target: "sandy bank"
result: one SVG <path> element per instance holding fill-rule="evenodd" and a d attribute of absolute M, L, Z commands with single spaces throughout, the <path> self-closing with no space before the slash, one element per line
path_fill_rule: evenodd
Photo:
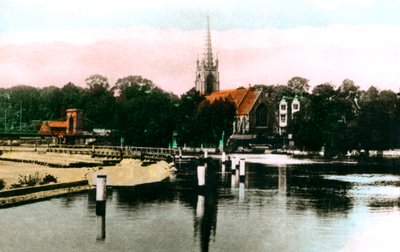
<path fill-rule="evenodd" d="M 140 160 L 132 159 L 123 159 L 119 164 L 110 167 L 106 167 L 94 173 L 89 180 L 89 184 L 94 185 L 95 181 L 94 179 L 98 174 L 107 175 L 107 185 L 112 186 L 131 186 L 140 184 L 151 183 L 161 181 L 169 177 L 171 173 L 171 165 L 164 161 L 160 161 L 154 164 L 146 166 L 142 166 L 142 162 Z"/>
<path fill-rule="evenodd" d="M 36 171 L 41 175 L 51 174 L 56 177 L 58 182 L 62 183 L 66 182 L 70 182 L 84 180 L 96 171 L 99 168 L 52 168 L 44 166 L 33 164 L 23 163 L 4 161 L 0 161 L 0 179 L 3 179 L 5 182 L 5 189 L 9 189 L 12 184 L 18 183 L 18 179 L 20 175 L 23 176 L 33 175 Z"/>
<path fill-rule="evenodd" d="M 70 182 L 84 180 L 88 180 L 90 185 L 94 185 L 95 181 L 94 179 L 97 174 L 106 174 L 108 177 L 108 185 L 117 186 L 129 186 L 160 181 L 166 178 L 170 175 L 171 166 L 164 161 L 162 161 L 146 166 L 142 166 L 142 162 L 140 160 L 130 159 L 125 159 L 116 165 L 103 168 L 100 166 L 88 168 L 53 168 L 35 164 L 6 161 L 0 161 L 0 179 L 5 180 L 5 189 L 9 189 L 12 184 L 18 183 L 18 177 L 23 176 L 34 175 L 37 171 L 41 177 L 47 174 L 50 174 L 56 177 L 59 183 Z M 16 152 L 2 154 L 8 157 L 14 157 L 27 158 L 27 160 L 36 160 L 36 158 L 43 159 L 43 154 Z M 83 155 L 72 155 L 66 154 L 66 162 L 70 162 L 72 160 L 79 161 L 81 156 L 88 157 Z M 49 160 L 54 160 L 60 158 L 60 155 L 65 156 L 62 154 L 48 153 L 45 158 Z"/>

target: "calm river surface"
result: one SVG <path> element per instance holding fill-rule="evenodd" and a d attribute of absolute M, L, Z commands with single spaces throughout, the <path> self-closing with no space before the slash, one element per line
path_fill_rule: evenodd
<path fill-rule="evenodd" d="M 398 232 L 400 225 L 400 161 L 386 160 L 377 163 L 359 164 L 322 163 L 281 165 L 277 166 L 251 163 L 246 163 L 247 175 L 242 183 L 226 166 L 225 173 L 219 164 L 209 165 L 207 179 L 207 189 L 203 196 L 197 189 L 196 164 L 180 166 L 176 177 L 167 182 L 131 188 L 114 188 L 107 191 L 106 214 L 104 218 L 96 216 L 95 209 L 96 204 L 94 191 L 0 210 L 0 251 L 247 251 L 399 251 Z"/>

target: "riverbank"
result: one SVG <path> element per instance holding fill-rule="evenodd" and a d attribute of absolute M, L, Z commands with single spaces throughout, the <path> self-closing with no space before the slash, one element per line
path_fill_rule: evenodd
<path fill-rule="evenodd" d="M 71 168 L 56 168 L 47 166 L 42 164 L 38 165 L 38 160 L 54 163 L 59 163 L 68 164 L 71 162 L 79 162 L 84 166 L 84 162 L 93 163 L 94 159 L 89 156 L 79 155 L 61 155 L 54 153 L 40 154 L 32 152 L 13 152 L 2 153 L 1 157 L 5 157 L 15 161 L 8 161 L 0 160 L 0 179 L 3 179 L 5 186 L 4 190 L 0 191 L 0 206 L 10 205 L 34 201 L 70 193 L 88 190 L 95 186 L 95 178 L 98 174 L 107 175 L 107 186 L 132 186 L 162 181 L 170 176 L 172 172 L 172 166 L 164 161 L 160 161 L 156 163 L 144 166 L 140 160 L 130 159 L 121 160 L 121 162 L 112 166 L 104 167 L 100 165 L 93 167 Z M 1 193 L 9 190 L 13 191 L 26 190 L 27 187 L 13 189 L 11 185 L 19 183 L 21 178 L 35 175 L 43 177 L 49 174 L 57 179 L 57 184 L 69 184 L 71 185 L 61 189 L 49 189 L 45 186 L 33 186 L 43 189 L 32 193 L 28 193 L 11 198 L 2 196 Z M 86 181 L 87 185 L 75 185 L 75 183 L 81 181 Z M 20 162 L 21 158 L 24 162 Z"/>

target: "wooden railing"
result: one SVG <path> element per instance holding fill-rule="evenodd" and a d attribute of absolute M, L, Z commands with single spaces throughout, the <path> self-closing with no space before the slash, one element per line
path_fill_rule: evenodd
<path fill-rule="evenodd" d="M 47 149 L 48 152 L 62 153 L 75 154 L 90 155 L 96 157 L 119 158 L 134 158 L 162 160 L 174 157 L 179 155 L 179 150 L 174 148 L 166 148 L 144 147 L 122 146 L 124 147 L 114 146 L 94 146 L 72 145 L 50 145 Z"/>

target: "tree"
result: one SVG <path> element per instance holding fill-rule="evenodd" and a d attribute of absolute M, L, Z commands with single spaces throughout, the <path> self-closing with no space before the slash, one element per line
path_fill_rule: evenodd
<path fill-rule="evenodd" d="M 202 101 L 204 101 L 204 96 L 201 96 L 199 92 L 192 88 L 180 97 L 178 106 L 177 123 L 177 128 L 179 139 L 179 145 L 187 144 L 191 146 L 195 146 L 201 144 L 201 138 L 200 134 L 201 130 L 199 126 L 197 121 L 199 106 Z"/>
<path fill-rule="evenodd" d="M 97 90 L 95 89 L 103 90 L 107 90 L 109 89 L 109 85 L 107 77 L 98 74 L 94 74 L 87 78 L 86 79 L 85 81 L 88 86 L 89 86 L 90 90 Z"/>
<path fill-rule="evenodd" d="M 297 77 L 294 77 L 288 81 L 287 86 L 292 89 L 295 93 L 304 93 L 308 91 L 310 87 L 309 84 L 309 80 L 305 78 L 296 76 Z"/>
<path fill-rule="evenodd" d="M 344 97 L 352 96 L 353 95 L 358 94 L 359 90 L 359 86 L 356 86 L 354 82 L 355 81 L 353 81 L 349 79 L 345 79 L 345 81 L 344 79 L 341 85 L 340 85 L 338 90 L 340 95 Z"/>
<path fill-rule="evenodd" d="M 233 101 L 229 99 L 218 99 L 211 103 L 207 99 L 200 103 L 197 117 L 196 121 L 197 121 L 196 125 L 200 130 L 199 137 L 201 137 L 197 140 L 201 143 L 206 143 L 217 147 L 223 131 L 228 136 L 232 134 L 232 125 L 234 118 L 236 114 L 236 107 Z"/>
<path fill-rule="evenodd" d="M 115 98 L 112 91 L 109 89 L 109 85 L 106 77 L 97 74 L 93 75 L 86 79 L 86 83 L 90 89 L 85 91 L 85 102 L 83 107 L 84 109 L 89 128 L 113 128 L 113 125 Z"/>
<path fill-rule="evenodd" d="M 139 76 L 128 76 L 118 80 L 112 90 L 117 94 L 116 117 L 115 125 L 119 132 L 125 139 L 128 144 L 144 146 L 156 146 L 165 147 L 171 142 L 172 134 L 176 124 L 175 120 L 176 114 L 177 97 L 170 93 L 165 92 L 154 85 L 152 81 L 146 79 Z"/>

